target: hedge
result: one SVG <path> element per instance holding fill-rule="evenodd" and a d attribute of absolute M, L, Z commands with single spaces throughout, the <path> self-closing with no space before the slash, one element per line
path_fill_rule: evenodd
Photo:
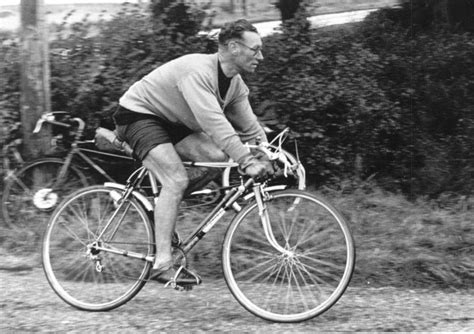
<path fill-rule="evenodd" d="M 385 188 L 413 195 L 437 195 L 443 192 L 471 193 L 473 188 L 474 160 L 474 45 L 472 33 L 444 29 L 434 26 L 414 31 L 390 9 L 383 9 L 372 14 L 361 24 L 349 29 L 325 31 L 309 29 L 303 10 L 284 25 L 282 33 L 264 38 L 264 61 L 256 74 L 246 77 L 254 106 L 269 106 L 277 122 L 275 128 L 292 127 L 311 184 L 337 183 L 348 178 L 374 178 Z M 216 52 L 215 41 L 195 34 L 195 25 L 191 33 L 178 24 L 169 24 L 172 10 L 160 15 L 151 15 L 137 6 L 128 4 L 111 20 L 92 23 L 86 20 L 68 26 L 67 21 L 53 30 L 50 48 L 52 105 L 54 110 L 67 110 L 87 120 L 90 134 L 97 125 L 112 127 L 110 116 L 121 94 L 135 81 L 159 65 L 180 55 L 193 52 Z M 2 136 L 6 136 L 19 120 L 19 71 L 18 38 L 4 33 L 1 37 L 1 84 Z M 189 6 L 185 19 L 200 22 L 203 13 Z"/>

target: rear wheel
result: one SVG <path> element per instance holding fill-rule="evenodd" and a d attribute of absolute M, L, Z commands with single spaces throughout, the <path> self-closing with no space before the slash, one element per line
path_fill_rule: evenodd
<path fill-rule="evenodd" d="M 268 215 L 270 228 L 264 229 L 261 218 L 266 212 L 260 212 L 256 202 L 250 203 L 239 212 L 230 225 L 224 239 L 222 257 L 224 277 L 234 297 L 251 313 L 268 320 L 280 322 L 297 322 L 307 320 L 324 312 L 337 302 L 348 285 L 354 269 L 355 251 L 353 239 L 348 226 L 342 215 L 332 206 L 323 199 L 308 193 L 296 190 L 269 193 L 269 198 L 265 200 L 266 211 Z"/>
<path fill-rule="evenodd" d="M 139 202 L 132 198 L 120 205 L 121 191 L 112 187 L 100 186 L 92 186 L 80 190 L 67 197 L 54 212 L 48 225 L 43 241 L 42 257 L 44 271 L 51 286 L 58 296 L 71 305 L 79 309 L 91 311 L 106 311 L 117 307 L 125 303 L 136 295 L 144 285 L 152 265 L 151 259 L 155 251 L 153 232 L 147 213 Z M 103 232 L 107 222 L 112 222 L 104 233 Z"/>

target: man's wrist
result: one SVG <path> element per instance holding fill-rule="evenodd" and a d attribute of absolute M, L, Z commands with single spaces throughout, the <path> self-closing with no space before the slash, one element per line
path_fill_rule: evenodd
<path fill-rule="evenodd" d="M 254 155 L 250 153 L 239 159 L 238 163 L 241 170 L 244 171 L 246 171 L 244 170 L 256 161 L 255 157 L 253 156 Z"/>

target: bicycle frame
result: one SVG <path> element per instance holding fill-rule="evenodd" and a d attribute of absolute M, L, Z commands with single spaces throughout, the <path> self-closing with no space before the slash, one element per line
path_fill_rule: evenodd
<path fill-rule="evenodd" d="M 253 179 L 249 179 L 246 183 L 236 187 L 232 187 L 223 198 L 184 241 L 180 247 L 184 254 L 187 254 L 215 225 L 229 209 L 234 209 L 233 204 L 252 186 L 253 192 L 243 198 L 247 198 L 255 196 L 261 213 L 263 227 L 269 243 L 279 251 L 287 253 L 287 250 L 280 246 L 274 238 L 270 224 L 266 212 L 263 198 L 268 191 L 285 189 L 283 187 L 278 187 L 265 188 L 265 183 L 257 183 Z M 122 192 L 122 194 L 112 192 L 111 195 L 118 204 L 113 215 L 109 219 L 105 226 L 98 236 L 96 241 L 88 246 L 90 251 L 94 250 L 108 252 L 138 259 L 150 262 L 154 262 L 154 256 L 147 256 L 138 253 L 102 246 L 100 241 L 105 233 L 112 225 L 119 211 L 127 204 L 126 199 L 133 195 L 145 208 L 149 213 L 153 213 L 153 207 L 146 197 L 135 190 L 143 181 L 147 176 L 150 181 L 155 200 L 159 197 L 159 188 L 156 180 L 144 167 L 140 167 L 130 176 L 126 186 L 114 183 L 103 184 Z M 112 237 L 121 225 L 115 225 L 110 236 Z M 207 163 L 199 163 L 199 166 L 209 167 Z"/>
<path fill-rule="evenodd" d="M 93 139 L 86 141 L 74 141 L 71 146 L 71 149 L 68 153 L 65 159 L 65 162 L 61 170 L 55 185 L 56 186 L 61 184 L 62 179 L 65 175 L 75 156 L 79 157 L 83 161 L 90 167 L 94 169 L 98 173 L 103 176 L 106 180 L 112 182 L 117 182 L 109 174 L 89 157 L 87 153 L 97 154 L 103 156 L 118 158 L 123 159 L 129 161 L 133 161 L 133 158 L 127 156 L 110 153 L 102 151 L 84 148 L 78 146 L 82 144 L 94 143 Z"/>

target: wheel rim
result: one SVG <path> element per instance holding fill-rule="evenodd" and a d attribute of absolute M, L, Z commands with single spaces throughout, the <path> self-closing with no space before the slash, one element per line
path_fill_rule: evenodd
<path fill-rule="evenodd" d="M 238 215 L 246 218 L 239 224 L 234 224 L 230 226 L 223 255 L 224 274 L 227 282 L 236 299 L 247 309 L 258 316 L 272 321 L 293 322 L 306 320 L 324 312 L 340 298 L 350 280 L 354 264 L 354 253 L 353 242 L 346 225 L 337 221 L 343 218 L 331 214 L 327 205 L 321 202 L 316 202 L 310 197 L 299 197 L 288 195 L 276 195 L 274 200 L 267 204 L 275 238 L 287 252 L 280 253 L 270 246 L 261 227 L 258 209 L 255 205 L 246 208 Z M 305 224 L 309 220 L 312 224 Z"/>
<path fill-rule="evenodd" d="M 143 222 L 148 218 L 137 202 L 131 201 L 119 228 L 111 238 L 107 233 L 103 239 L 96 240 L 97 236 L 116 208 L 116 203 L 113 197 L 113 190 L 104 188 L 99 189 L 85 190 L 74 194 L 56 210 L 48 227 L 43 244 L 43 266 L 49 282 L 57 294 L 68 303 L 78 308 L 88 310 L 105 310 L 117 307 L 133 297 L 143 285 L 148 272 L 151 267 L 151 263 L 146 261 L 98 250 L 98 246 L 118 249 L 128 252 L 134 252 L 149 256 L 154 254 L 154 249 L 151 226 Z M 121 217 L 126 212 L 122 210 L 117 217 Z"/>

